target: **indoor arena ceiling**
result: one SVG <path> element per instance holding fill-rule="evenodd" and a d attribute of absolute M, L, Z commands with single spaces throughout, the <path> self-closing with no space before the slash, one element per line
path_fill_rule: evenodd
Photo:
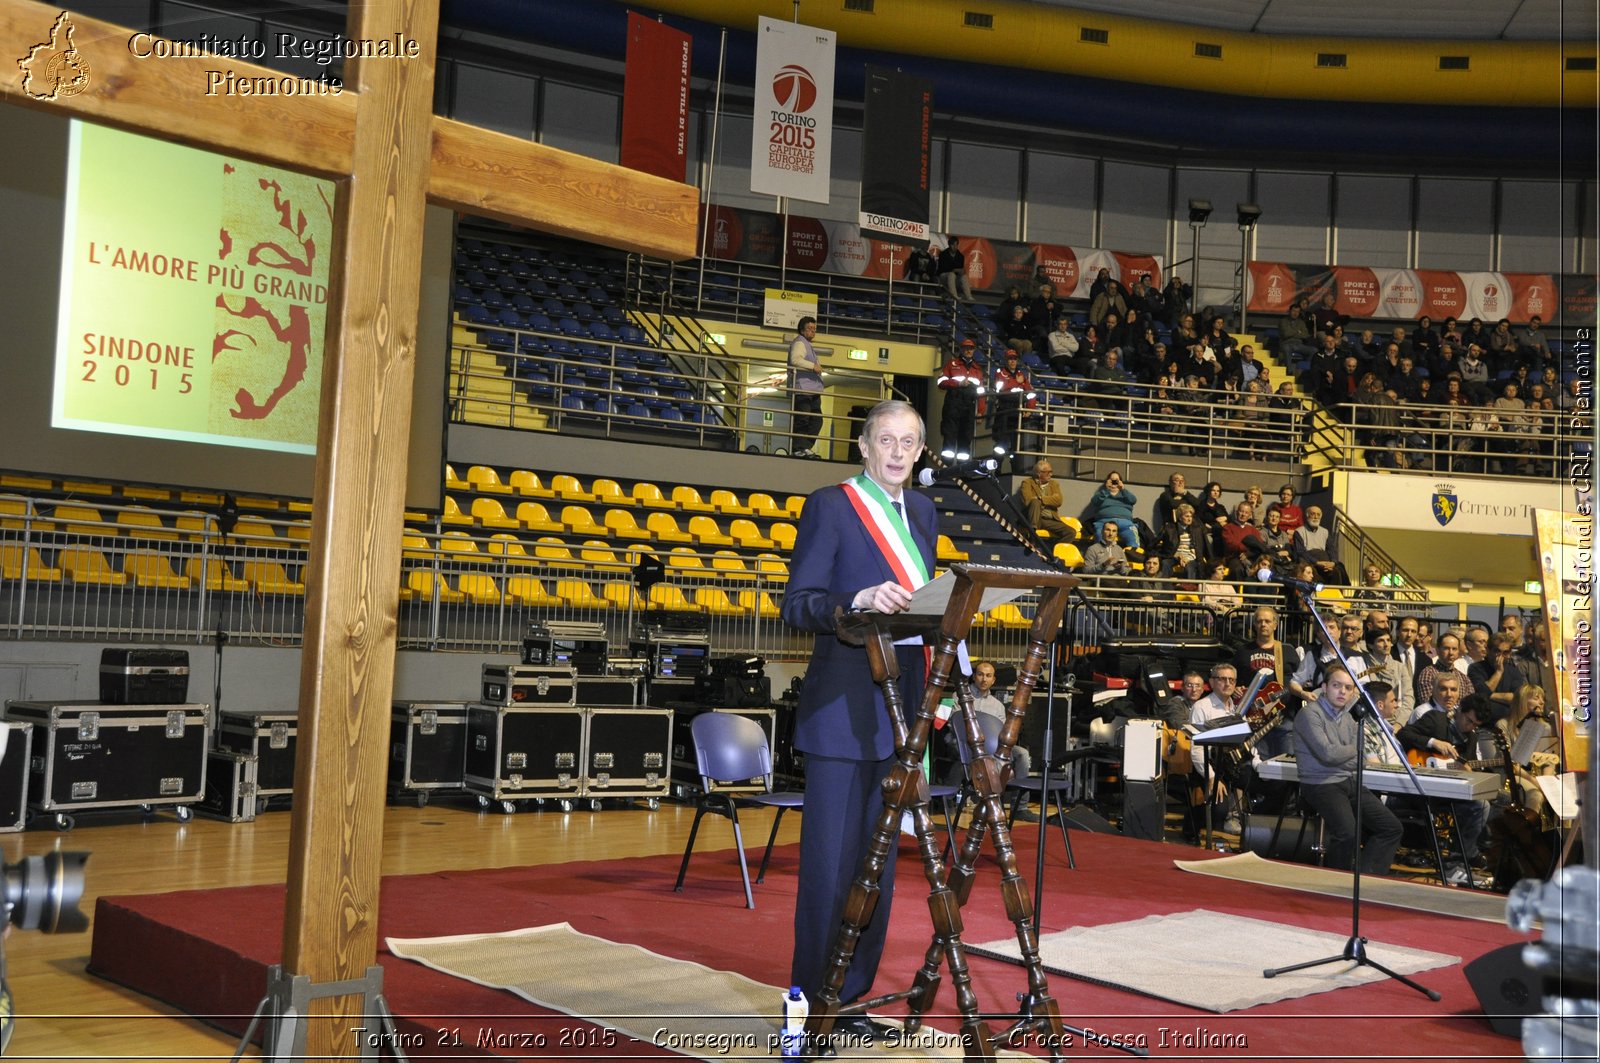
<path fill-rule="evenodd" d="M 1597 30 L 1597 6 L 1594 0 L 1402 0 L 1251 0 L 1035 0 L 1040 3 L 1121 16 L 1263 34 L 1318 37 L 1411 38 L 1594 42 Z"/>

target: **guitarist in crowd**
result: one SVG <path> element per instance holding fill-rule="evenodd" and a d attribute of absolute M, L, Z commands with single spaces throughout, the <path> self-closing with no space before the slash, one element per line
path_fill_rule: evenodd
<path fill-rule="evenodd" d="M 1279 617 L 1276 609 L 1271 606 L 1260 606 L 1254 612 L 1252 641 L 1239 649 L 1232 660 L 1238 675 L 1255 677 L 1262 669 L 1270 672 L 1267 682 L 1281 688 L 1287 686 L 1287 680 L 1297 672 L 1305 654 L 1301 648 L 1283 643 L 1277 637 Z M 1259 756 L 1267 758 L 1289 752 L 1292 743 L 1293 711 L 1302 702 L 1299 696 L 1289 696 L 1282 704 L 1280 711 L 1289 714 L 1275 730 L 1263 738 L 1258 748 Z"/>
<path fill-rule="evenodd" d="M 1477 694 L 1463 700 L 1460 695 L 1464 679 L 1452 671 L 1439 674 L 1434 685 L 1434 696 L 1398 734 L 1413 763 L 1435 761 L 1433 766 L 1456 767 L 1477 757 L 1477 730 L 1494 724 L 1494 702 L 1485 696 Z M 1464 864 L 1447 865 L 1446 881 L 1454 885 L 1471 885 L 1470 867 L 1486 868 L 1487 863 L 1480 853 L 1479 843 L 1487 822 L 1488 801 L 1450 801 L 1450 807 L 1459 834 Z"/>

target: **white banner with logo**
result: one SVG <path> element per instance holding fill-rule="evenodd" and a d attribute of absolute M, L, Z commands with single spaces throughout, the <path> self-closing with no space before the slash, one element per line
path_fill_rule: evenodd
<path fill-rule="evenodd" d="M 1350 473 L 1345 510 L 1354 521 L 1364 527 L 1415 530 L 1437 530 L 1482 535 L 1532 537 L 1532 512 L 1537 509 L 1561 509 L 1572 505 L 1571 489 L 1557 482 L 1490 479 L 1471 477 L 1452 478 L 1447 475 L 1401 475 L 1378 473 Z"/>
<path fill-rule="evenodd" d="M 823 203 L 829 202 L 836 37 L 833 31 L 763 17 L 759 19 L 751 166 L 751 192 Z"/>

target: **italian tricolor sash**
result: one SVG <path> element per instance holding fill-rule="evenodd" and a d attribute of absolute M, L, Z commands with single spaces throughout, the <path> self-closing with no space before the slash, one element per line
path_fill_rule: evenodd
<path fill-rule="evenodd" d="M 864 473 L 844 482 L 841 486 L 863 525 L 899 582 L 908 589 L 914 590 L 931 580 L 931 575 L 912 537 L 904 517 L 896 512 L 886 492 Z"/>

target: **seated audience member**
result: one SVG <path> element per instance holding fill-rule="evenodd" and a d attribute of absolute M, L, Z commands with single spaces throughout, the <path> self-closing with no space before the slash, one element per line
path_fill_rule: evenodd
<path fill-rule="evenodd" d="M 1058 316 L 1054 328 L 1046 337 L 1046 359 L 1054 372 L 1062 376 L 1075 372 L 1085 375 L 1083 371 L 1088 365 L 1080 366 L 1077 359 L 1080 348 L 1078 337 L 1071 331 L 1068 316 Z"/>
<path fill-rule="evenodd" d="M 1132 568 L 1120 543 L 1118 525 L 1108 521 L 1100 525 L 1098 540 L 1084 552 L 1084 566 L 1082 570 L 1085 574 L 1096 575 L 1108 574 L 1126 576 L 1132 574 Z"/>
<path fill-rule="evenodd" d="M 960 250 L 958 238 L 953 235 L 948 238 L 945 248 L 939 252 L 937 260 L 937 279 L 944 287 L 950 298 L 969 304 L 973 302 L 973 297 L 970 280 L 967 276 L 965 254 Z"/>
<path fill-rule="evenodd" d="M 1411 335 L 1411 343 L 1414 354 L 1426 364 L 1438 351 L 1441 341 L 1440 335 L 1433 330 L 1431 318 L 1424 314 L 1419 320 Z"/>
<path fill-rule="evenodd" d="M 1195 508 L 1198 515 L 1200 501 L 1186 488 L 1186 476 L 1180 472 L 1170 474 L 1166 489 L 1158 496 L 1154 504 L 1152 526 L 1158 529 L 1173 522 L 1177 509 L 1180 505 L 1187 504 Z"/>
<path fill-rule="evenodd" d="M 1249 502 L 1241 502 L 1235 508 L 1232 520 L 1221 526 L 1220 535 L 1223 559 L 1229 563 L 1230 569 L 1237 578 L 1250 578 L 1256 567 L 1256 561 L 1266 553 L 1266 547 L 1253 524 L 1254 514 Z"/>
<path fill-rule="evenodd" d="M 1180 503 L 1171 521 L 1164 523 L 1153 553 L 1164 561 L 1165 574 L 1178 579 L 1197 580 L 1211 569 L 1213 562 L 1223 560 L 1214 556 L 1208 529 L 1196 519 L 1195 508 L 1187 503 Z"/>
<path fill-rule="evenodd" d="M 1292 535 L 1281 527 L 1281 512 L 1268 507 L 1265 517 L 1266 524 L 1258 533 L 1265 547 L 1265 557 L 1270 561 L 1272 572 L 1277 575 L 1287 575 L 1294 560 Z"/>
<path fill-rule="evenodd" d="M 1324 294 L 1320 303 L 1312 312 L 1313 329 L 1316 333 L 1325 335 L 1333 333 L 1335 329 L 1342 329 L 1349 321 L 1348 315 L 1340 313 L 1336 306 L 1335 296 L 1331 292 Z"/>
<path fill-rule="evenodd" d="M 1049 460 L 1039 460 L 1033 467 L 1031 476 L 1023 480 L 1018 492 L 1023 510 L 1031 528 L 1046 531 L 1057 541 L 1072 541 L 1074 534 L 1070 526 L 1063 522 L 1059 513 L 1063 500 L 1060 484 L 1053 479 L 1053 468 Z"/>
<path fill-rule="evenodd" d="M 1518 693 L 1527 682 L 1513 655 L 1514 641 L 1508 634 L 1498 633 L 1489 639 L 1484 659 L 1469 665 L 1467 675 L 1475 692 L 1485 694 L 1508 714 L 1515 707 Z"/>
<path fill-rule="evenodd" d="M 1008 348 L 1020 354 L 1028 354 L 1033 346 L 1030 327 L 1026 319 L 1026 308 L 1020 303 L 1011 304 L 1009 313 L 1000 324 L 1000 337 Z"/>
<path fill-rule="evenodd" d="M 1288 315 L 1280 319 L 1279 326 L 1278 352 L 1286 361 L 1293 362 L 1308 359 L 1318 350 L 1311 340 L 1311 331 L 1300 306 L 1294 305 L 1290 307 Z"/>
<path fill-rule="evenodd" d="M 1267 506 L 1268 512 L 1277 512 L 1279 516 L 1279 524 L 1283 531 L 1292 536 L 1304 523 L 1304 515 L 1300 507 L 1295 504 L 1295 492 L 1292 485 L 1286 483 L 1280 487 L 1277 500 Z"/>
<path fill-rule="evenodd" d="M 1221 612 L 1225 612 L 1241 607 L 1243 603 L 1243 598 L 1237 586 L 1230 581 L 1228 563 L 1219 559 L 1211 564 L 1208 578 L 1200 583 L 1199 590 L 1201 603 Z"/>
<path fill-rule="evenodd" d="M 924 283 L 933 283 L 937 276 L 937 262 L 932 245 L 925 248 L 916 248 L 909 254 L 903 278 L 908 281 Z"/>
<path fill-rule="evenodd" d="M 1115 399 L 1126 395 L 1127 391 L 1126 385 L 1132 382 L 1131 376 L 1121 365 L 1121 348 L 1114 347 L 1107 351 L 1099 363 L 1090 373 L 1090 378 L 1094 383 L 1094 392 L 1102 396 Z"/>
<path fill-rule="evenodd" d="M 1385 583 L 1383 570 L 1376 564 L 1369 561 L 1363 566 L 1360 584 L 1352 594 L 1352 601 L 1358 604 L 1385 607 L 1394 600 L 1393 590 Z"/>
<path fill-rule="evenodd" d="M 1098 293 L 1092 296 L 1088 317 L 1091 324 L 1098 326 L 1105 322 L 1109 314 L 1116 314 L 1119 321 L 1125 316 L 1128 309 L 1124 290 L 1120 282 L 1108 277 L 1103 278 L 1107 284 Z M 1101 282 L 1097 278 L 1096 285 Z"/>
<path fill-rule="evenodd" d="M 1348 575 L 1336 555 L 1329 529 L 1322 524 L 1323 511 L 1320 506 L 1312 505 L 1305 508 L 1305 524 L 1293 534 L 1293 548 L 1297 559 L 1312 564 L 1316 571 L 1316 582 L 1330 584 L 1345 585 L 1349 583 Z"/>
<path fill-rule="evenodd" d="M 1517 334 L 1517 348 L 1519 356 L 1528 364 L 1541 369 L 1552 361 L 1552 356 L 1546 335 L 1542 330 L 1542 319 L 1537 315 L 1532 315 L 1528 325 Z"/>
<path fill-rule="evenodd" d="M 1462 382 L 1463 388 L 1474 403 L 1481 404 L 1486 400 L 1490 371 L 1488 363 L 1483 359 L 1483 348 L 1476 344 L 1469 344 L 1466 349 L 1466 354 L 1458 369 Z"/>
<path fill-rule="evenodd" d="M 1107 475 L 1103 484 L 1092 497 L 1082 516 L 1084 524 L 1095 528 L 1097 540 L 1100 526 L 1108 521 L 1118 527 L 1120 543 L 1129 549 L 1138 549 L 1141 545 L 1134 522 L 1134 506 L 1138 503 L 1135 494 L 1126 486 L 1120 473 L 1113 472 Z"/>
<path fill-rule="evenodd" d="M 995 690 L 996 670 L 994 663 L 985 659 L 973 663 L 972 681 L 974 698 L 973 710 L 982 715 L 989 716 L 1004 725 L 1008 709 Z M 1031 763 L 1030 754 L 1020 740 L 1012 749 L 1011 760 L 1013 778 L 1022 779 L 1030 775 Z M 1024 816 L 1019 813 L 1018 819 L 1032 819 L 1032 816 Z"/>
<path fill-rule="evenodd" d="M 1197 518 L 1206 525 L 1214 526 L 1220 518 L 1227 518 L 1227 508 L 1222 498 L 1223 488 L 1219 482 L 1213 481 L 1207 483 L 1202 490 L 1197 508 Z"/>
<path fill-rule="evenodd" d="M 1046 345 L 1048 335 L 1055 323 L 1062 314 L 1064 308 L 1056 297 L 1053 284 L 1047 282 L 1039 286 L 1037 293 L 1028 305 L 1026 319 L 1034 349 L 1043 350 Z"/>

